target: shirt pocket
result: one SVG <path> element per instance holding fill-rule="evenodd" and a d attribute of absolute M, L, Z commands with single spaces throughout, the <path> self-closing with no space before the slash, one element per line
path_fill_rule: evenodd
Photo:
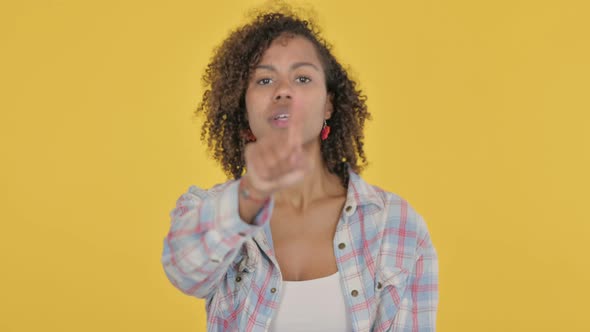
<path fill-rule="evenodd" d="M 402 305 L 403 297 L 406 290 L 409 273 L 405 270 L 401 268 L 384 267 L 376 274 L 375 287 L 375 294 L 377 295 L 378 303 L 376 314 L 375 326 L 383 327 L 393 323 L 394 318 Z"/>
<path fill-rule="evenodd" d="M 215 304 L 215 311 L 219 317 L 224 319 L 235 312 L 247 298 L 254 280 L 254 272 L 256 269 L 256 258 L 252 256 L 253 252 L 249 248 L 247 243 L 245 243 L 236 257 L 229 267 L 225 275 L 220 288 L 217 293 L 217 300 Z"/>

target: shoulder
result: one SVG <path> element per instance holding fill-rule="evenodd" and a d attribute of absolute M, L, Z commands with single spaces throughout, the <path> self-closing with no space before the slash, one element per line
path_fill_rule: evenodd
<path fill-rule="evenodd" d="M 359 203 L 371 208 L 365 210 L 379 217 L 377 223 L 377 227 L 382 230 L 384 239 L 398 243 L 401 240 L 407 244 L 412 244 L 416 246 L 425 239 L 429 237 L 427 224 L 422 216 L 408 199 L 395 192 L 384 189 L 377 185 L 368 183 L 358 175 L 351 173 L 351 183 L 353 186 L 351 193 L 359 198 Z"/>
<path fill-rule="evenodd" d="M 223 183 L 219 183 L 209 188 L 206 188 L 199 186 L 193 184 L 188 186 L 188 189 L 181 194 L 176 201 L 176 207 L 190 207 L 194 206 L 201 201 L 209 198 L 218 196 L 222 193 L 229 189 L 231 185 L 237 183 L 237 180 L 230 180 Z"/>
<path fill-rule="evenodd" d="M 404 197 L 399 194 L 395 192 L 389 191 L 375 185 L 370 185 L 377 194 L 385 210 L 390 213 L 400 216 L 404 215 L 411 218 L 415 218 L 419 215 L 416 209 L 412 203 Z"/>
<path fill-rule="evenodd" d="M 228 189 L 230 189 L 232 184 L 238 182 L 235 180 L 231 180 L 226 182 L 217 184 L 210 188 L 206 188 L 195 185 L 189 185 L 188 189 L 179 196 L 176 200 L 175 205 L 168 214 L 174 219 L 179 218 L 190 218 L 207 199 L 219 196 Z"/>
<path fill-rule="evenodd" d="M 386 227 L 395 227 L 401 229 L 412 230 L 416 232 L 418 237 L 422 236 L 428 232 L 426 223 L 423 217 L 417 210 L 413 204 L 409 202 L 406 198 L 397 193 L 385 190 L 375 185 L 371 185 L 378 194 L 380 198 L 384 208 L 383 210 L 386 215 Z"/>
<path fill-rule="evenodd" d="M 186 193 L 200 198 L 204 198 L 212 196 L 217 196 L 225 190 L 232 184 L 236 183 L 238 180 L 230 180 L 223 183 L 219 183 L 209 188 L 205 188 L 195 185 L 190 185 Z"/>

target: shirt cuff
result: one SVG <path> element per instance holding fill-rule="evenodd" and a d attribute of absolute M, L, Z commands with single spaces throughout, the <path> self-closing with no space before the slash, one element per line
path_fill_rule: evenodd
<path fill-rule="evenodd" d="M 222 233 L 224 238 L 230 238 L 236 235 L 244 237 L 251 236 L 258 231 L 269 222 L 271 217 L 274 206 L 274 198 L 271 196 L 270 200 L 265 203 L 254 218 L 252 224 L 249 224 L 240 218 L 239 211 L 239 186 L 241 179 L 233 182 L 222 192 L 219 200 L 217 200 L 217 209 L 223 217 L 218 219 L 218 230 Z"/>

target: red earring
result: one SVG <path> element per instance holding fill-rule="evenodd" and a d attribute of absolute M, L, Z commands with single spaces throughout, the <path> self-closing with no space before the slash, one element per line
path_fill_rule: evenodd
<path fill-rule="evenodd" d="M 256 142 L 257 139 L 256 138 L 252 132 L 251 129 L 247 128 L 249 129 L 244 130 L 242 133 L 243 138 L 247 141 L 245 142 Z"/>
<path fill-rule="evenodd" d="M 321 132 L 321 138 L 322 140 L 326 140 L 328 138 L 330 131 L 330 127 L 327 123 L 325 119 L 324 122 Z"/>

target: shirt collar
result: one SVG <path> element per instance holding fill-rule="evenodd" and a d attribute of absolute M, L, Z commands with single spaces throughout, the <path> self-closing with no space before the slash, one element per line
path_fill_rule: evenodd
<path fill-rule="evenodd" d="M 359 206 L 374 204 L 380 209 L 384 208 L 384 203 L 383 196 L 380 189 L 377 188 L 363 180 L 360 176 L 351 169 L 347 164 L 349 179 L 347 193 L 346 205 L 353 205 L 352 210 Z"/>

